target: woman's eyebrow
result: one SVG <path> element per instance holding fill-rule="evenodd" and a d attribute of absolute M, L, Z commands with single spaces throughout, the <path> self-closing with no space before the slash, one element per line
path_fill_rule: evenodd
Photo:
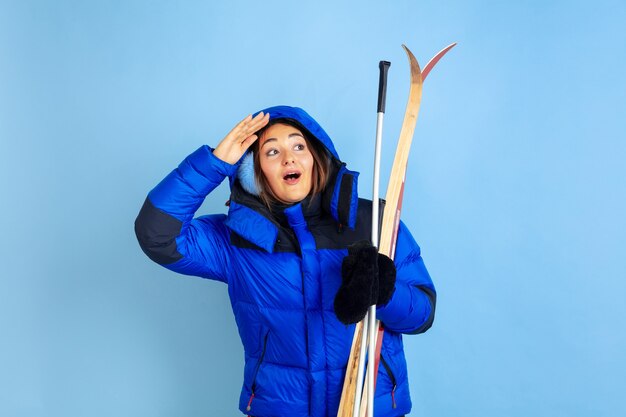
<path fill-rule="evenodd" d="M 277 141 L 277 138 L 269 138 L 267 139 L 266 139 L 261 147 L 261 148 L 265 146 L 268 142 L 275 141 Z"/>
<path fill-rule="evenodd" d="M 304 137 L 302 134 L 295 132 L 288 135 L 288 138 L 297 137 L 304 139 Z M 262 149 L 268 142 L 269 142 L 278 140 L 279 139 L 273 137 L 271 138 L 267 138 L 261 146 Z"/>

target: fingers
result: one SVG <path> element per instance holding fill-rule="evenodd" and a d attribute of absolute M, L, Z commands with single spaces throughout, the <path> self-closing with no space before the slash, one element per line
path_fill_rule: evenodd
<path fill-rule="evenodd" d="M 270 117 L 269 113 L 260 112 L 260 113 L 248 122 L 249 123 L 247 127 L 246 132 L 252 132 L 252 134 L 245 138 L 241 143 L 241 145 L 245 152 L 258 138 L 258 135 L 254 133 L 257 132 L 268 124 Z"/>
<path fill-rule="evenodd" d="M 243 141 L 241 144 L 241 145 L 244 150 L 244 152 L 258 139 L 258 135 L 254 134 L 243 140 L 245 141 Z"/>
<path fill-rule="evenodd" d="M 268 124 L 270 116 L 269 113 L 265 113 L 261 112 L 255 116 L 250 122 L 248 128 L 249 132 L 254 133 L 261 129 Z"/>
<path fill-rule="evenodd" d="M 258 138 L 257 132 L 268 124 L 270 116 L 269 113 L 261 112 L 255 116 L 248 115 L 235 126 L 218 145 L 213 152 L 215 156 L 222 160 L 232 164 L 238 161 L 245 152 Z"/>
<path fill-rule="evenodd" d="M 269 121 L 269 113 L 261 112 L 254 117 L 251 115 L 249 115 L 240 122 L 231 132 L 230 138 L 233 142 L 237 142 L 241 144 L 246 141 L 256 132 L 265 126 Z"/>

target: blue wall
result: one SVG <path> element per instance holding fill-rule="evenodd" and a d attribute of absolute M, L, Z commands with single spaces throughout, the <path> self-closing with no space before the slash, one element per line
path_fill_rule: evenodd
<path fill-rule="evenodd" d="M 435 326 L 425 335 L 406 338 L 415 416 L 626 416 L 626 304 L 626 195 L 626 103 L 626 7 L 623 1 L 474 1 L 304 2 L 20 1 L 0 1 L 0 226 L 4 237 L 0 242 L 0 416 L 234 416 L 242 373 L 242 351 L 223 284 L 175 275 L 147 260 L 136 243 L 132 224 L 147 192 L 183 158 L 202 144 L 216 144 L 240 118 L 262 107 L 282 103 L 303 106 L 323 124 L 352 168 L 362 171 L 361 194 L 369 197 L 379 59 L 391 60 L 382 172 L 389 171 L 408 89 L 408 66 L 400 44 L 408 44 L 422 64 L 451 41 L 460 42 L 427 79 L 408 175 L 404 217 L 419 243 L 440 295 Z M 221 186 L 199 213 L 223 212 L 228 190 Z"/>

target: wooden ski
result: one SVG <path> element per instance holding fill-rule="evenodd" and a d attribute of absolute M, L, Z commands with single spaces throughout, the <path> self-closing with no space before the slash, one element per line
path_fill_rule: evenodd
<path fill-rule="evenodd" d="M 382 221 L 379 246 L 379 252 L 393 259 L 395 254 L 395 247 L 400 219 L 408 158 L 420 106 L 423 82 L 437 62 L 457 43 L 453 43 L 440 51 L 428 63 L 422 72 L 416 59 L 409 49 L 404 45 L 402 45 L 409 59 L 411 72 L 409 96 L 388 185 L 385 208 Z M 355 391 L 354 384 L 363 382 L 355 380 L 359 366 L 354 366 L 353 360 L 358 364 L 358 354 L 361 350 L 361 337 L 356 337 L 356 333 L 363 332 L 363 321 L 355 326 L 355 336 L 352 346 L 342 394 L 338 417 L 351 417 L 354 404 L 354 400 L 344 400 L 344 395 Z M 383 335 L 384 335 L 382 327 L 378 321 L 375 329 L 378 329 L 377 335 L 374 372 L 374 380 L 377 374 Z M 367 390 L 364 389 L 361 401 L 360 416 L 364 416 L 367 406 Z"/>
<path fill-rule="evenodd" d="M 367 330 L 366 321 L 362 320 L 355 325 L 355 330 L 345 376 L 339 408 L 337 416 L 342 417 L 352 417 L 352 412 L 355 403 L 356 389 L 356 385 L 360 383 L 357 379 L 359 363 L 362 354 L 361 347 L 361 340 L 364 333 L 366 334 Z"/>

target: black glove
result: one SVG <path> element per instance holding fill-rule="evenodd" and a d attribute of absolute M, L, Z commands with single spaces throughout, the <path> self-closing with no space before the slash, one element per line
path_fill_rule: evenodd
<path fill-rule="evenodd" d="M 370 306 L 375 304 L 380 306 L 388 303 L 395 289 L 396 271 L 393 261 L 385 255 L 379 254 L 377 249 L 368 241 L 360 241 L 348 247 L 348 255 L 343 259 L 342 268 L 342 284 L 338 291 L 334 301 L 335 312 L 339 320 L 345 324 L 357 323 L 363 319 Z"/>

